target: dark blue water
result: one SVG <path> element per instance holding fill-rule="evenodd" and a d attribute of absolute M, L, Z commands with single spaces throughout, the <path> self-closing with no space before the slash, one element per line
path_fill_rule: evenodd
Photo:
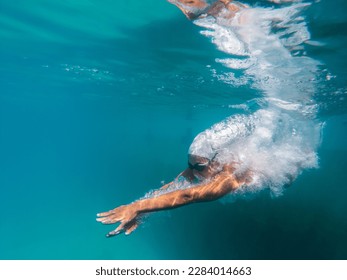
<path fill-rule="evenodd" d="M 267 189 L 254 196 L 229 203 L 213 202 L 193 205 L 152 215 L 130 236 L 121 235 L 107 240 L 104 234 L 115 227 L 95 223 L 95 214 L 132 201 L 143 196 L 149 190 L 160 187 L 162 181 L 168 182 L 186 167 L 187 149 L 196 135 L 205 129 L 240 110 L 230 105 L 241 104 L 260 96 L 259 92 L 247 84 L 239 87 L 232 87 L 211 74 L 211 67 L 222 73 L 226 68 L 214 60 L 225 56 L 206 38 L 199 34 L 201 28 L 186 20 L 177 8 L 163 0 L 129 1 L 118 3 L 120 1 L 38 1 L 34 3 L 2 0 L 0 7 L 0 259 L 347 259 L 347 189 L 347 150 L 345 144 L 347 133 L 346 72 L 347 50 L 346 2 L 342 1 L 323 1 L 313 4 L 304 14 L 313 40 L 320 43 L 306 46 L 307 55 L 321 62 L 332 78 L 320 83 L 314 99 L 319 108 L 317 120 L 325 123 L 322 142 L 318 150 L 319 168 L 305 170 L 281 196 L 273 198 Z M 270 5 L 261 0 L 258 5 Z"/>

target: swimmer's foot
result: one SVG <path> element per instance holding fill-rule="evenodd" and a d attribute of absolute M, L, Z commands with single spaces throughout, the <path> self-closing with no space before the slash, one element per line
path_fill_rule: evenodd
<path fill-rule="evenodd" d="M 124 232 L 127 236 L 128 235 L 133 232 L 138 226 L 140 222 L 140 216 L 136 210 L 133 204 L 121 206 L 107 212 L 97 214 L 98 218 L 96 220 L 104 224 L 111 224 L 115 223 L 120 222 L 120 225 L 114 230 L 109 232 L 105 237 L 112 237 Z"/>

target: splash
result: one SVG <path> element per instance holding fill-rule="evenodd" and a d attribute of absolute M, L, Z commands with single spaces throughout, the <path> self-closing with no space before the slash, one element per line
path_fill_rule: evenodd
<path fill-rule="evenodd" d="M 247 187 L 247 191 L 257 191 L 266 187 L 270 188 L 275 195 L 281 194 L 285 185 L 289 184 L 305 169 L 318 167 L 318 158 L 316 150 L 320 142 L 322 126 L 316 119 L 317 107 L 313 98 L 316 90 L 316 85 L 319 79 L 319 62 L 305 55 L 304 43 L 311 38 L 302 12 L 310 5 L 306 3 L 292 3 L 283 7 L 273 8 L 251 7 L 244 7 L 232 18 L 208 16 L 194 20 L 195 24 L 204 28 L 201 34 L 210 38 L 217 48 L 230 57 L 216 60 L 226 66 L 232 72 L 217 75 L 215 71 L 211 73 L 221 80 L 235 87 L 245 84 L 260 92 L 263 97 L 258 101 L 260 108 L 251 114 L 245 115 L 234 115 L 204 131 L 195 138 L 190 148 L 190 152 L 209 158 L 212 154 L 218 153 L 217 160 L 223 163 L 236 162 L 238 167 L 236 172 L 251 170 L 253 179 L 252 183 Z"/>

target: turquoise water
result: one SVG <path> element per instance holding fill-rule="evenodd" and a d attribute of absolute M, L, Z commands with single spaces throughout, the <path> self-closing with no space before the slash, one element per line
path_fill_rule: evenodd
<path fill-rule="evenodd" d="M 132 201 L 173 178 L 186 167 L 188 147 L 197 134 L 231 115 L 246 113 L 239 104 L 248 104 L 251 112 L 261 106 L 256 101 L 263 96 L 260 89 L 248 83 L 237 86 L 226 82 L 213 73 L 226 73 L 231 71 L 215 59 L 229 57 L 199 33 L 202 28 L 189 22 L 177 8 L 163 0 L 129 1 L 11 1 L 1 0 L 0 5 L 0 160 L 0 259 L 347 259 L 347 197 L 346 182 L 347 152 L 345 141 L 347 135 L 346 66 L 347 21 L 345 1 L 321 1 L 302 11 L 313 41 L 305 47 L 306 56 L 321 63 L 320 69 L 327 78 L 318 81 L 313 99 L 318 109 L 315 121 L 324 124 L 322 142 L 317 149 L 320 167 L 303 169 L 301 175 L 279 196 L 275 197 L 267 190 L 229 202 L 215 202 L 192 205 L 151 215 L 132 235 L 107 239 L 104 235 L 115 227 L 95 223 L 95 214 Z M 246 1 L 253 6 L 273 7 L 265 1 Z"/>

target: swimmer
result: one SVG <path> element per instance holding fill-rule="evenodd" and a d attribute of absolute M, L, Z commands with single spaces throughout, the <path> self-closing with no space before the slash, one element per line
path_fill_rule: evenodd
<path fill-rule="evenodd" d="M 121 223 L 117 228 L 106 235 L 108 238 L 119 234 L 123 232 L 127 235 L 134 231 L 138 226 L 143 215 L 147 213 L 163 210 L 175 208 L 189 204 L 200 202 L 204 202 L 216 200 L 234 191 L 242 185 L 247 183 L 249 179 L 249 173 L 236 176 L 234 173 L 235 167 L 231 164 L 222 166 L 213 158 L 208 158 L 190 154 L 188 157 L 188 168 L 179 174 L 177 178 L 182 178 L 191 183 L 198 182 L 189 188 L 164 193 L 160 195 L 136 201 L 130 204 L 121 206 L 107 212 L 98 214 L 97 221 L 106 224 Z M 163 186 L 157 193 L 160 193 L 170 188 L 174 181 Z"/>
<path fill-rule="evenodd" d="M 250 171 L 235 173 L 237 163 L 223 164 L 218 160 L 218 151 L 211 147 L 211 143 L 204 143 L 203 145 L 198 141 L 201 137 L 198 135 L 193 142 L 189 150 L 188 161 L 188 168 L 178 175 L 174 181 L 165 185 L 160 189 L 154 192 L 151 197 L 138 200 L 130 204 L 121 206 L 107 212 L 97 214 L 97 221 L 106 224 L 120 223 L 118 227 L 105 236 L 112 237 L 124 232 L 127 235 L 133 232 L 139 225 L 141 221 L 141 217 L 147 213 L 176 208 L 192 203 L 213 201 L 233 192 L 240 187 L 251 182 Z M 246 6 L 231 0 L 221 0 L 217 1 L 209 0 L 169 0 L 170 3 L 174 4 L 190 19 L 194 19 L 210 15 L 216 17 L 221 17 L 225 19 L 233 18 L 238 11 Z M 183 180 L 191 185 L 183 189 L 169 189 L 179 180 Z"/>

